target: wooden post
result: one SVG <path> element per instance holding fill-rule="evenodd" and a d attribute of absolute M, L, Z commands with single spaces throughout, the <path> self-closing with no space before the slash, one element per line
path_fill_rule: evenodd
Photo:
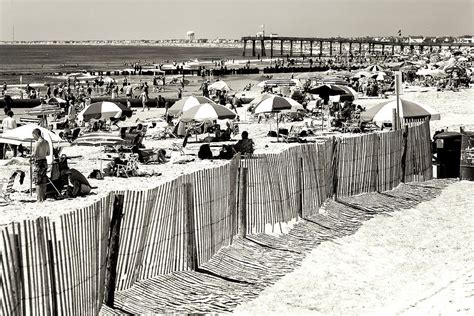
<path fill-rule="evenodd" d="M 243 52 L 242 56 L 245 57 L 246 51 L 247 40 L 244 40 L 243 47 Z"/>
<path fill-rule="evenodd" d="M 50 263 L 51 268 L 50 271 L 50 284 L 51 306 L 51 315 L 55 316 L 58 315 L 58 305 L 56 293 L 57 292 L 56 285 L 56 278 L 54 266 L 55 265 L 54 258 L 53 244 L 52 240 L 47 240 L 47 253 L 48 259 Z"/>
<path fill-rule="evenodd" d="M 284 40 L 281 39 L 280 42 L 280 55 L 282 56 L 284 55 L 284 51 L 283 47 L 284 43 Z"/>
<path fill-rule="evenodd" d="M 299 159 L 298 168 L 297 190 L 298 194 L 298 216 L 303 219 L 303 190 L 304 186 L 303 165 L 303 158 L 299 156 L 298 161 Z"/>
<path fill-rule="evenodd" d="M 120 228 L 123 214 L 122 211 L 123 211 L 124 195 L 115 195 L 114 200 L 110 228 L 109 241 L 106 274 L 105 289 L 104 300 L 104 304 L 112 308 L 114 307 L 114 297 L 116 284 L 117 270 L 117 266 L 120 244 Z"/>
<path fill-rule="evenodd" d="M 401 176 L 401 182 L 405 183 L 406 167 L 406 156 L 408 144 L 407 145 L 408 133 L 408 125 L 406 125 L 404 126 L 403 137 L 403 148 L 401 162 L 401 167 L 402 171 Z"/>
<path fill-rule="evenodd" d="M 252 57 L 255 57 L 256 55 L 256 51 L 255 44 L 256 46 L 255 40 L 252 40 Z"/>
<path fill-rule="evenodd" d="M 313 55 L 313 41 L 310 41 L 310 57 L 314 56 Z"/>
<path fill-rule="evenodd" d="M 247 199 L 248 177 L 248 168 L 244 168 L 240 168 L 239 191 L 239 233 L 242 238 L 246 238 L 247 226 Z"/>
<path fill-rule="evenodd" d="M 397 130 L 401 128 L 401 121 L 402 117 L 400 114 L 400 93 L 402 81 L 402 75 L 400 71 L 396 71 L 398 72 L 395 72 L 395 83 L 396 97 L 396 101 L 397 121 L 397 125 L 395 130 Z"/>
<path fill-rule="evenodd" d="M 196 240 L 195 235 L 194 210 L 193 189 L 191 183 L 184 183 L 183 187 L 185 194 L 185 204 L 186 210 L 185 214 L 186 218 L 185 223 L 185 232 L 187 232 L 187 252 L 188 266 L 192 271 L 196 271 L 198 267 L 197 252 Z"/>
<path fill-rule="evenodd" d="M 392 130 L 394 131 L 398 129 L 397 127 L 398 127 L 397 113 L 397 109 L 393 108 L 395 109 L 392 109 Z"/>
<path fill-rule="evenodd" d="M 333 135 L 332 140 L 332 156 L 333 154 L 332 161 L 333 181 L 333 190 L 334 200 L 336 200 L 337 202 L 338 196 L 338 192 L 337 194 L 338 186 L 338 142 L 337 140 Z"/>

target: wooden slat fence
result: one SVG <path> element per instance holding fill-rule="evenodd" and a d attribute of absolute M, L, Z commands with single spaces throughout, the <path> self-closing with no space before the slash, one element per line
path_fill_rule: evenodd
<path fill-rule="evenodd" d="M 173 272 L 194 269 L 208 261 L 222 248 L 232 243 L 232 237 L 238 233 L 238 180 L 239 168 L 248 168 L 246 209 L 247 213 L 247 233 L 261 233 L 299 216 L 305 217 L 315 213 L 326 200 L 334 196 L 345 196 L 392 189 L 402 181 L 429 180 L 432 176 L 431 153 L 429 125 L 428 121 L 421 123 L 412 123 L 404 137 L 403 131 L 370 134 L 324 141 L 292 147 L 278 154 L 255 155 L 249 159 L 241 159 L 238 155 L 226 165 L 185 175 L 148 190 L 130 190 L 113 192 L 91 205 L 53 219 L 43 218 L 15 223 L 0 229 L 0 313 L 4 315 L 97 314 L 103 303 L 113 202 L 116 195 L 123 195 L 123 205 L 119 239 L 116 290 L 125 290 L 138 281 Z M 404 157 L 405 169 L 401 171 Z"/>
<path fill-rule="evenodd" d="M 377 178 L 377 174 L 379 138 L 376 134 L 368 134 L 355 137 L 350 137 L 338 138 L 337 143 L 337 196 L 350 196 L 375 191 Z"/>
<path fill-rule="evenodd" d="M 394 188 L 400 184 L 402 163 L 403 139 L 403 130 L 398 130 L 395 131 L 376 134 L 379 138 L 378 155 L 378 163 L 377 174 L 378 172 L 377 191 L 380 192 L 390 190 Z"/>
<path fill-rule="evenodd" d="M 432 161 L 431 144 L 429 122 L 427 119 L 421 123 L 414 123 L 408 128 L 406 150 L 406 154 L 405 175 L 404 182 L 421 181 L 426 181 L 432 179 Z"/>
<path fill-rule="evenodd" d="M 6 227 L 1 230 L 0 260 L 1 270 L 1 315 L 32 315 L 97 314 L 101 308 L 104 292 L 103 287 L 106 267 L 110 200 L 109 196 L 89 206 L 64 215 L 54 221 L 44 217 L 12 224 L 11 227 Z"/>

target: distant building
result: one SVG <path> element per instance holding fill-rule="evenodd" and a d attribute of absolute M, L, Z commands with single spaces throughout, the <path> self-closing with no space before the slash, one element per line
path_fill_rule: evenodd
<path fill-rule="evenodd" d="M 409 43 L 412 44 L 412 43 L 414 44 L 418 44 L 423 43 L 424 39 L 424 37 L 420 36 L 412 36 L 410 37 L 409 38 Z"/>
<path fill-rule="evenodd" d="M 195 37 L 195 35 L 194 31 L 189 31 L 186 33 L 186 37 L 188 41 L 194 41 Z"/>
<path fill-rule="evenodd" d="M 464 36 L 466 37 L 461 37 L 459 40 L 460 43 L 474 43 L 474 37 L 472 36 Z"/>

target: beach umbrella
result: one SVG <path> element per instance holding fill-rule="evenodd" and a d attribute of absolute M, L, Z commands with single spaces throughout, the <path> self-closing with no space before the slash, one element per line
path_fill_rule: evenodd
<path fill-rule="evenodd" d="M 353 100 L 358 99 L 358 95 L 356 91 L 351 88 L 347 86 L 341 85 L 327 84 L 323 84 L 310 89 L 309 92 L 313 94 L 318 94 L 321 98 L 325 99 L 329 99 L 329 96 L 340 95 L 341 97 L 340 101 L 349 100 Z"/>
<path fill-rule="evenodd" d="M 226 107 L 218 104 L 212 103 L 205 103 L 193 107 L 183 112 L 181 117 L 181 121 L 185 122 L 196 121 L 200 122 L 221 119 L 234 119 L 237 114 Z"/>
<path fill-rule="evenodd" d="M 428 106 L 402 99 L 400 99 L 400 111 L 399 116 L 404 119 L 414 119 L 428 117 L 432 120 L 440 120 L 440 114 Z M 386 123 L 392 121 L 392 117 L 393 109 L 397 109 L 397 104 L 396 99 L 384 102 L 376 105 L 364 112 L 362 112 L 360 117 L 362 121 L 371 121 L 379 123 Z"/>
<path fill-rule="evenodd" d="M 57 97 L 53 97 L 49 99 L 46 102 L 47 104 L 54 105 L 66 104 L 67 102 L 67 101 L 61 98 Z"/>
<path fill-rule="evenodd" d="M 202 96 L 190 96 L 188 97 L 182 98 L 182 99 L 176 102 L 168 109 L 168 113 L 171 115 L 177 116 L 182 114 L 185 111 L 191 108 L 200 104 L 209 103 L 215 103 L 210 99 L 206 97 Z"/>
<path fill-rule="evenodd" d="M 367 67 L 363 70 L 369 72 L 377 72 L 384 71 L 384 68 L 380 67 L 382 66 L 376 65 L 372 65 Z"/>
<path fill-rule="evenodd" d="M 276 96 L 271 96 L 262 99 L 259 103 L 257 103 L 253 111 L 255 114 L 276 112 L 277 114 L 276 120 L 277 136 L 277 141 L 279 141 L 279 120 L 278 113 L 285 110 L 292 110 L 292 103 L 290 103 L 289 98 L 287 98 Z"/>
<path fill-rule="evenodd" d="M 220 81 L 217 81 L 208 86 L 209 91 L 210 90 L 214 90 L 227 91 L 231 90 L 227 84 L 223 81 L 219 80 Z"/>
<path fill-rule="evenodd" d="M 290 99 L 282 97 L 273 95 L 268 95 L 268 97 L 262 97 L 262 100 L 256 104 L 253 112 L 256 114 L 263 113 L 278 112 L 284 110 L 291 110 L 292 106 L 292 105 L 288 99 Z"/>
<path fill-rule="evenodd" d="M 303 111 L 304 109 L 303 105 L 298 102 L 295 100 L 291 98 L 284 97 L 291 105 L 291 109 L 281 111 L 284 112 L 292 112 Z"/>
<path fill-rule="evenodd" d="M 78 115 L 79 119 L 84 121 L 88 121 L 91 119 L 100 119 L 119 118 L 123 116 L 132 117 L 133 111 L 120 103 L 116 103 L 107 101 L 103 101 L 101 102 L 96 102 L 91 104 L 82 110 Z"/>

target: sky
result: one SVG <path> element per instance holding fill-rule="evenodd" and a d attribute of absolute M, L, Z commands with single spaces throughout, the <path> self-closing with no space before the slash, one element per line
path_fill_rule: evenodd
<path fill-rule="evenodd" d="M 128 39 L 132 40 L 149 39 L 166 39 L 185 38 L 187 31 L 193 30 L 197 38 L 231 38 L 238 39 L 243 36 L 254 35 L 261 30 L 261 25 L 265 25 L 265 34 L 275 33 L 281 36 L 347 37 L 370 36 L 387 36 L 396 35 L 401 28 L 403 36 L 413 35 L 436 36 L 450 35 L 454 36 L 474 34 L 474 0 L 242 0 L 238 1 L 228 0 L 83 0 L 0 0 L 0 41 L 12 40 L 14 27 L 15 40 L 65 40 Z"/>

